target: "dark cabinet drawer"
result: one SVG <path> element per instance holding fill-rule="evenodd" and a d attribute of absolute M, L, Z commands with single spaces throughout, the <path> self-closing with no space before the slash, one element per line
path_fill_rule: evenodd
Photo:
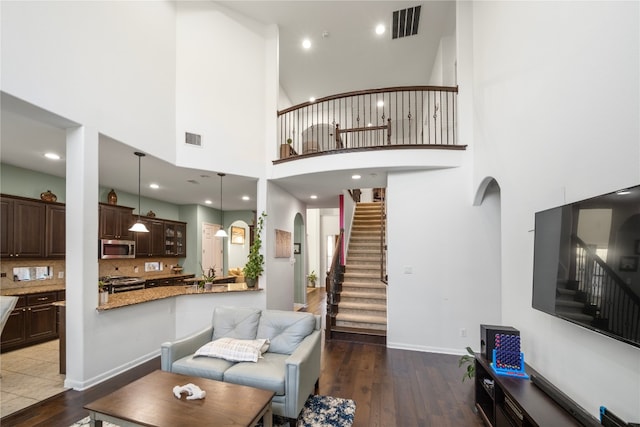
<path fill-rule="evenodd" d="M 49 292 L 47 293 L 42 293 L 30 295 L 27 296 L 27 305 L 30 306 L 45 304 L 49 304 L 57 301 L 57 296 L 56 292 Z"/>

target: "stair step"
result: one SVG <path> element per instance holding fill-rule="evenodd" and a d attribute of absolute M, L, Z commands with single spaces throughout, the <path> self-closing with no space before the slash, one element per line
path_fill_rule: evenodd
<path fill-rule="evenodd" d="M 386 289 L 385 285 L 379 286 L 377 284 L 357 283 L 352 283 L 344 284 L 344 282 L 342 286 L 341 297 L 349 297 L 356 298 L 365 296 L 370 298 L 374 295 L 380 295 L 380 298 L 386 298 Z"/>
<path fill-rule="evenodd" d="M 342 301 L 338 305 L 340 313 L 344 310 L 375 312 L 382 312 L 378 314 L 386 313 L 386 305 L 384 304 L 369 303 Z"/>
<path fill-rule="evenodd" d="M 345 314 L 339 312 L 336 316 L 336 325 L 340 326 L 359 327 L 357 328 L 367 329 L 386 330 L 386 316 L 359 315 L 351 314 Z"/>
<path fill-rule="evenodd" d="M 343 326 L 336 326 L 331 327 L 331 339 L 335 339 L 340 340 L 356 342 L 362 342 L 374 344 L 386 345 L 386 330 L 374 329 L 366 329 Z"/>

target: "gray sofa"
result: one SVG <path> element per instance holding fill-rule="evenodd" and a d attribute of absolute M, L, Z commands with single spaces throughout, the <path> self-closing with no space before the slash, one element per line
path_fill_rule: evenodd
<path fill-rule="evenodd" d="M 310 394 L 316 393 L 320 370 L 321 344 L 320 317 L 310 313 L 231 307 L 215 307 L 213 314 L 212 325 L 203 330 L 174 342 L 166 342 L 161 345 L 161 369 L 170 372 L 222 381 L 274 391 L 275 395 L 272 400 L 272 409 L 274 414 L 293 419 L 297 418 Z M 269 348 L 257 362 L 246 361 L 234 362 L 220 358 L 193 355 L 197 350 L 207 343 L 224 337 L 248 340 L 267 338 L 270 342 Z"/>

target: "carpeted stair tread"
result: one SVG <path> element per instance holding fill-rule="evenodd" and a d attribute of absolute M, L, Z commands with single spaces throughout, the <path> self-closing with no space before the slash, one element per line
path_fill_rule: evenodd
<path fill-rule="evenodd" d="M 383 284 L 379 280 L 372 282 L 356 282 L 346 281 L 342 283 L 343 292 L 347 288 L 352 287 L 350 288 L 366 289 L 379 290 L 386 291 L 387 287 Z"/>
<path fill-rule="evenodd" d="M 341 313 L 339 312 L 336 316 L 336 321 L 351 322 L 365 323 L 372 324 L 382 324 L 386 325 L 386 316 L 362 315 Z"/>
<path fill-rule="evenodd" d="M 341 294 L 342 302 L 346 299 L 355 299 L 353 300 L 362 299 L 368 299 L 386 301 L 386 293 L 370 292 L 363 292 L 347 291 L 343 291 Z"/>
<path fill-rule="evenodd" d="M 386 311 L 386 304 L 359 303 L 351 302 L 340 302 L 339 305 L 340 308 L 358 309 L 365 310 Z"/>

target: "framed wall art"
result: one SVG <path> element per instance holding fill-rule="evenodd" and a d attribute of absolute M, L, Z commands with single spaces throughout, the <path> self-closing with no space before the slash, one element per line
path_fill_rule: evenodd
<path fill-rule="evenodd" d="M 245 242 L 245 228 L 241 227 L 232 226 L 231 229 L 231 243 L 234 244 L 244 244 Z"/>

